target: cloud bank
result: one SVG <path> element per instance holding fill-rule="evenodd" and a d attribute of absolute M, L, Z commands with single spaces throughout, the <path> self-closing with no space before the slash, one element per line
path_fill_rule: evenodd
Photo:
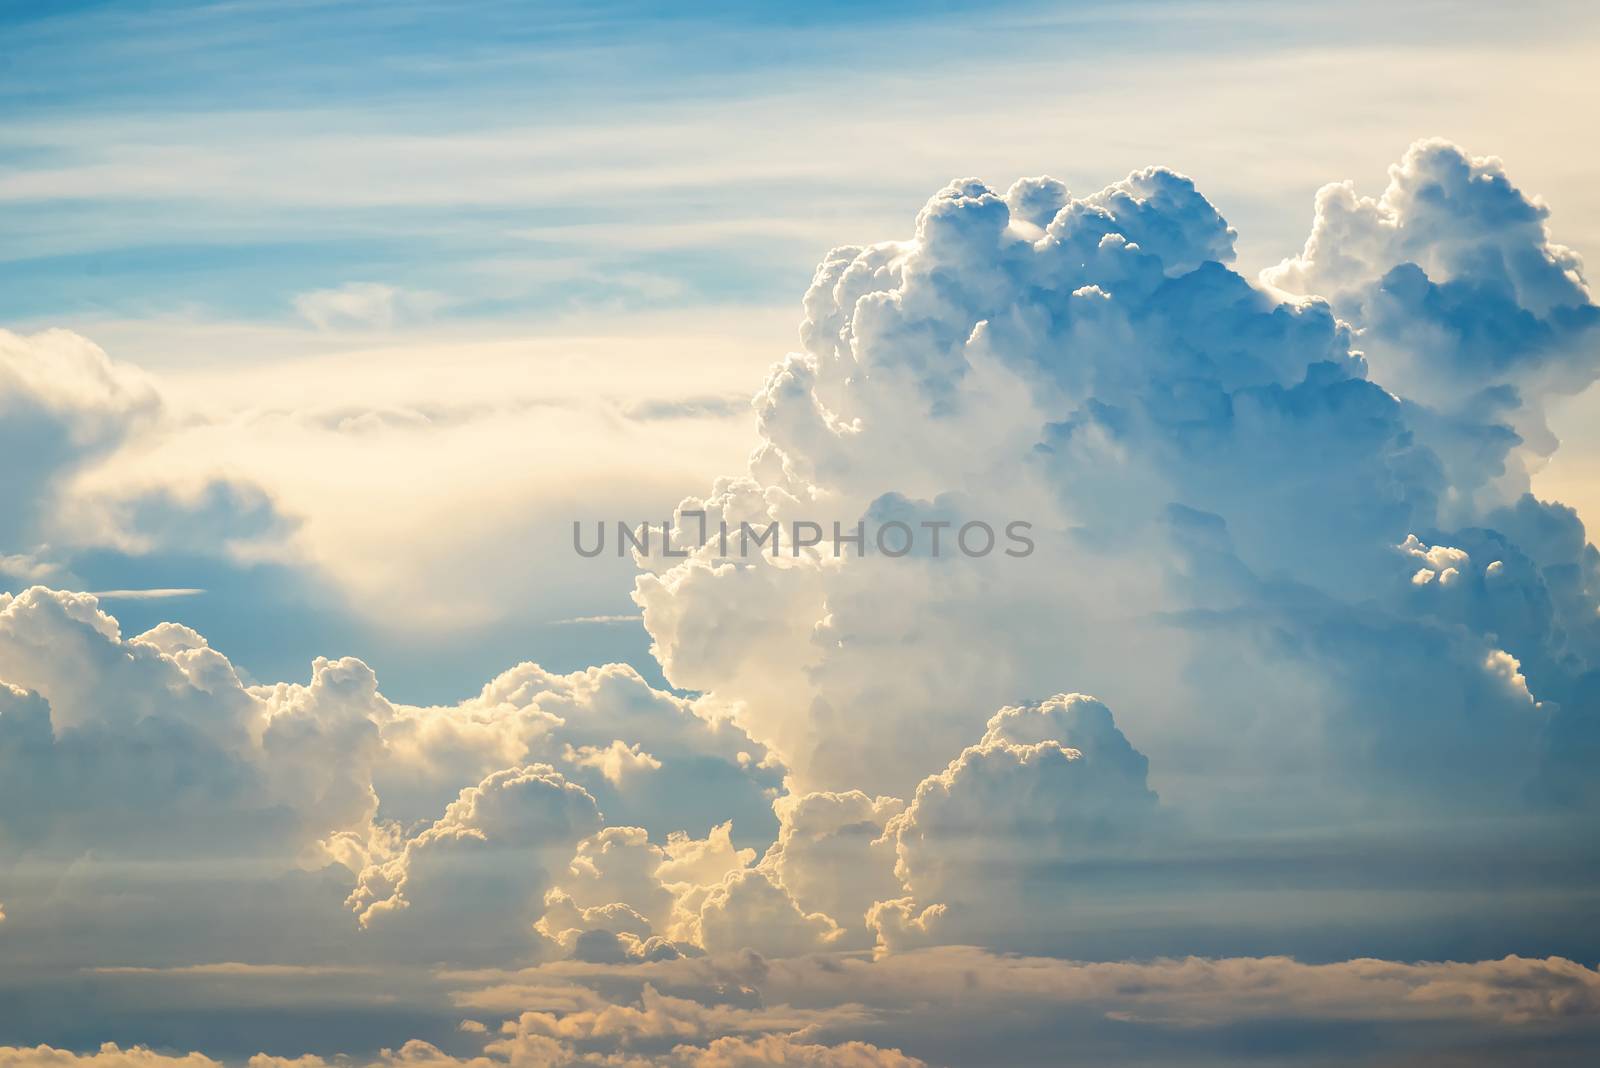
<path fill-rule="evenodd" d="M 299 1014 L 326 1000 L 411 1015 L 414 1030 L 354 1051 L 374 1064 L 1057 1064 L 1067 1035 L 1083 1063 L 1231 1063 L 1251 1048 L 1290 1063 L 1330 1063 L 1351 1051 L 1313 1040 L 1359 1022 L 1372 1050 L 1399 1059 L 1429 1047 L 1483 1060 L 1511 1048 L 1562 1064 L 1595 1035 L 1598 943 L 1588 927 L 1600 704 L 1600 558 L 1573 509 L 1531 495 L 1531 475 L 1555 450 L 1543 406 L 1600 375 L 1595 308 L 1576 257 L 1548 234 L 1546 210 L 1491 161 L 1431 140 L 1412 146 L 1377 199 L 1325 187 L 1306 248 L 1253 282 L 1233 271 L 1235 232 L 1187 176 L 1154 167 L 1081 197 L 1049 177 L 997 189 L 962 178 L 927 201 L 908 239 L 833 250 L 806 292 L 800 350 L 774 365 L 754 402 L 761 441 L 747 465 L 679 506 L 727 523 L 1028 520 L 1033 554 L 715 556 L 638 553 L 634 595 L 671 692 L 616 663 L 563 674 L 522 662 L 461 701 L 426 707 L 391 700 L 363 660 L 317 658 L 306 682 L 256 683 L 194 629 L 167 623 L 130 638 L 94 596 L 37 585 L 0 598 L 0 886 L 6 983 L 29 982 L 40 1005 L 87 981 L 109 991 L 210 978 L 240 992 L 294 977 L 305 987 L 273 994 Z M 137 434 L 160 400 L 81 338 L 7 339 L 0 398 L 21 416 L 4 431 L 60 444 L 16 482 L 6 567 L 45 567 L 28 547 L 76 470 Z M 111 1034 L 26 1009 L 0 1014 L 0 1064 L 208 1064 L 193 1044 L 143 1037 L 131 1009 Z M 308 1031 L 298 1048 L 204 1049 L 205 1056 L 318 1066 L 341 1049 Z"/>

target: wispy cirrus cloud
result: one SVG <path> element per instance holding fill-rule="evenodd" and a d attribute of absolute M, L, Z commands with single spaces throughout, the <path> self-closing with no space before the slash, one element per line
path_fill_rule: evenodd
<path fill-rule="evenodd" d="M 552 621 L 552 625 L 566 626 L 579 625 L 606 625 L 631 623 L 640 621 L 642 616 L 635 614 L 602 614 L 595 615 L 571 617 Z"/>
<path fill-rule="evenodd" d="M 161 600 L 199 596 L 205 594 L 206 590 L 199 588 L 149 588 L 94 591 L 91 595 L 100 599 L 113 600 Z"/>

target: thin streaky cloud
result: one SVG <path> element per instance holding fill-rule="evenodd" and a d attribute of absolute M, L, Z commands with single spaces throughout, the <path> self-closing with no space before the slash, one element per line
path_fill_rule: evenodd
<path fill-rule="evenodd" d="M 93 591 L 92 596 L 101 599 L 130 600 L 152 600 L 181 598 L 202 595 L 208 591 L 201 588 L 153 588 L 149 589 L 121 589 L 98 591 Z"/>

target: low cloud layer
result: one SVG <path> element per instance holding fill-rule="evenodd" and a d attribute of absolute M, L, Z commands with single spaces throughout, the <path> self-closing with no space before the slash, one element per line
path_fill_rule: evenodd
<path fill-rule="evenodd" d="M 1236 1063 L 1249 1057 L 1284 1064 L 1348 1064 L 1351 1034 L 1370 1063 L 1406 1063 L 1424 1054 L 1468 1066 L 1504 1063 L 1509 1050 L 1554 1065 L 1579 1065 L 1596 1034 L 1600 976 L 1572 960 L 1509 958 L 1470 964 L 1400 963 L 1366 960 L 1312 966 L 1285 958 L 1167 959 L 1136 963 L 1089 963 L 951 947 L 911 952 L 876 961 L 850 956 L 766 961 L 750 955 L 633 965 L 567 964 L 509 973 L 464 975 L 454 994 L 472 1051 L 449 1052 L 418 1039 L 350 1063 L 375 1066 L 428 1065 L 437 1068 L 549 1068 L 584 1065 L 679 1065 L 700 1068 L 781 1063 L 838 1068 L 898 1068 L 939 1063 L 1076 1064 Z M 213 1059 L 110 1046 L 78 1054 L 48 1047 L 0 1048 L 0 1065 L 112 1068 L 212 1068 Z M 344 1061 L 260 1055 L 250 1068 L 317 1068 Z M 271 981 L 215 972 L 209 979 L 240 989 Z"/>

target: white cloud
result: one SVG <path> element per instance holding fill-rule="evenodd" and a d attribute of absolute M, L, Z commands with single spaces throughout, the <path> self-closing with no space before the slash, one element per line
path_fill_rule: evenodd
<path fill-rule="evenodd" d="M 220 477 L 251 484 L 283 521 L 253 553 L 314 575 L 343 606 L 380 631 L 411 639 L 417 631 L 444 632 L 589 616 L 625 589 L 631 565 L 613 556 L 581 561 L 572 549 L 571 523 L 603 517 L 661 521 L 683 490 L 746 455 L 754 435 L 712 412 L 679 419 L 639 420 L 627 414 L 642 404 L 671 404 L 726 388 L 731 368 L 758 368 L 748 332 L 736 339 L 669 336 L 669 331 L 563 333 L 544 323 L 512 336 L 418 327 L 323 341 L 288 369 L 271 360 L 250 361 L 223 374 L 194 359 L 162 375 L 172 417 L 161 429 L 80 477 L 80 491 L 102 505 L 80 507 L 70 518 L 73 543 L 147 550 L 161 539 L 139 538 L 126 499 L 165 493 L 180 512 Z M 270 340 L 274 351 L 305 343 L 293 336 Z M 263 344 L 222 335 L 216 345 Z M 375 541 L 393 546 L 393 552 L 372 553 Z M 246 541 L 239 531 L 224 531 L 230 542 Z M 441 379 L 441 363 L 455 370 Z"/>
<path fill-rule="evenodd" d="M 65 330 L 49 330 L 26 337 L 0 330 L 0 452 L 10 457 L 26 457 L 26 462 L 7 462 L 0 474 L 0 493 L 9 503 L 0 518 L 0 550 L 34 550 L 53 533 L 50 522 L 67 479 L 92 461 L 103 457 L 127 438 L 152 425 L 161 413 L 161 401 L 152 384 L 137 369 L 112 361 L 104 351 L 83 337 Z"/>
<path fill-rule="evenodd" d="M 377 774 L 376 785 L 385 802 L 385 816 L 409 821 L 434 813 L 464 785 L 510 764 L 549 762 L 593 794 L 612 822 L 645 826 L 660 838 L 675 830 L 699 834 L 728 819 L 770 821 L 770 802 L 782 780 L 782 767 L 733 723 L 713 717 L 709 707 L 653 689 L 630 667 L 615 664 L 559 676 L 530 663 L 510 669 L 488 683 L 479 694 L 453 707 L 399 708 L 383 730 L 390 757 Z"/>
<path fill-rule="evenodd" d="M 761 558 L 728 565 L 709 547 L 686 561 L 646 558 L 634 593 L 669 681 L 714 695 L 792 768 L 797 789 L 902 796 L 979 733 L 974 711 L 1073 686 L 1105 695 L 1146 754 L 1161 794 L 1201 819 L 1288 828 L 1388 796 L 1450 821 L 1477 807 L 1524 806 L 1564 760 L 1537 741 L 1552 716 L 1592 720 L 1560 700 L 1600 657 L 1594 563 L 1573 549 L 1558 568 L 1518 563 L 1517 542 L 1556 522 L 1509 472 L 1524 429 L 1493 389 L 1467 406 L 1410 380 L 1384 353 L 1384 330 L 1355 315 L 1339 294 L 1286 301 L 1229 270 L 1234 232 L 1187 178 L 1155 168 L 1075 199 L 1050 179 L 1023 180 L 1002 196 L 975 179 L 953 181 L 923 207 L 910 240 L 841 248 L 825 257 L 806 296 L 801 351 L 775 365 L 756 403 L 764 442 L 744 472 L 683 503 L 717 520 L 938 521 L 1029 519 L 1038 548 L 1029 559 Z M 1576 278 L 1576 259 L 1548 239 L 1544 214 L 1490 164 L 1431 141 L 1407 154 L 1387 201 L 1361 206 L 1360 279 L 1411 256 L 1452 285 L 1505 284 L 1523 313 L 1561 334 L 1560 351 L 1509 346 L 1495 365 L 1497 332 L 1456 334 L 1428 357 L 1482 387 L 1533 383 L 1552 359 L 1585 382 L 1598 365 L 1584 324 L 1600 316 Z M 1494 682 L 1484 670 L 1497 652 L 1517 659 L 1527 694 Z M 1334 247 L 1326 193 L 1310 260 Z M 1423 556 L 1394 584 L 1395 546 Z M 1472 577 L 1446 558 L 1484 555 Z"/>
<path fill-rule="evenodd" d="M 604 614 L 591 616 L 582 616 L 552 621 L 552 625 L 616 624 L 638 622 L 643 618 L 636 614 Z"/>
<path fill-rule="evenodd" d="M 1045 944 L 1061 923 L 1058 913 L 1075 907 L 1063 876 L 1067 866 L 1128 852 L 1153 830 L 1156 799 L 1145 784 L 1145 761 L 1116 728 L 1105 705 L 1082 695 L 1061 695 L 1034 707 L 1003 709 L 992 718 L 984 738 L 919 785 L 910 804 L 888 824 L 896 849 L 896 873 L 912 901 L 879 916 L 891 926 L 880 929 L 880 938 L 891 947 L 917 927 L 937 941 L 1021 946 Z"/>
<path fill-rule="evenodd" d="M 449 709 L 396 706 L 381 695 L 374 673 L 358 659 L 314 661 L 309 683 L 246 686 L 228 660 L 190 628 L 166 623 L 132 639 L 89 596 L 34 589 L 0 600 L 0 847 L 14 864 L 1 884 L 14 930 L 32 946 L 60 923 L 82 922 L 127 885 L 129 865 L 174 864 L 156 881 L 174 892 L 140 906 L 156 915 L 118 928 L 106 944 L 138 957 L 142 925 L 181 923 L 198 914 L 250 941 L 249 903 L 214 893 L 209 882 L 238 880 L 263 892 L 286 879 L 305 885 L 277 890 L 283 908 L 307 910 L 304 932 L 281 932 L 282 944 L 311 952 L 339 922 L 328 895 L 344 896 L 375 940 L 369 947 L 395 959 L 519 959 L 544 951 L 533 927 L 545 912 L 545 891 L 562 880 L 580 840 L 602 829 L 601 806 L 613 820 L 636 818 L 655 830 L 625 830 L 653 860 L 668 907 L 625 893 L 616 904 L 646 908 L 664 936 L 682 937 L 700 902 L 678 915 L 676 899 L 748 864 L 755 854 L 734 845 L 730 815 L 751 822 L 744 833 L 759 836 L 783 771 L 731 723 L 703 718 L 693 703 L 652 689 L 631 669 L 615 665 L 561 677 L 524 664 L 491 682 L 479 697 Z M 584 907 L 609 905 L 575 882 L 568 887 Z M 198 864 L 212 873 L 193 883 L 182 874 Z"/>
<path fill-rule="evenodd" d="M 352 282 L 337 288 L 312 291 L 295 296 L 293 304 L 297 312 L 319 330 L 361 328 L 389 331 L 411 319 L 427 315 L 438 309 L 442 299 L 435 294 L 404 290 L 391 285 L 371 282 Z"/>
<path fill-rule="evenodd" d="M 1580 392 L 1596 380 L 1594 351 L 1600 344 L 1600 311 L 1593 305 L 1578 254 L 1551 239 L 1548 205 L 1513 185 L 1498 157 L 1473 157 L 1449 142 L 1436 139 L 1417 142 L 1389 172 L 1389 183 L 1379 198 L 1358 195 L 1353 182 L 1330 184 L 1318 192 L 1313 228 L 1302 253 L 1262 273 L 1263 282 L 1290 292 L 1327 296 L 1340 314 L 1362 328 L 1361 343 L 1378 379 L 1397 394 L 1435 410 L 1415 419 L 1418 434 L 1445 462 L 1459 493 L 1470 496 L 1491 480 L 1505 482 L 1501 494 L 1525 492 L 1558 443 L 1543 422 L 1546 398 Z M 1516 432 L 1497 449 L 1483 449 L 1484 431 L 1496 427 Z"/>
<path fill-rule="evenodd" d="M 744 870 L 754 858 L 754 850 L 736 850 L 731 843 L 731 823 L 724 823 L 702 840 L 674 834 L 663 844 L 652 843 L 642 828 L 609 827 L 581 843 L 568 871 L 548 897 L 539 930 L 582 959 L 593 959 L 596 951 L 612 952 L 619 959 L 671 958 L 695 949 L 700 909 L 707 896 L 720 887 L 729 875 Z"/>
<path fill-rule="evenodd" d="M 357 661 L 316 662 L 310 685 L 269 692 L 247 690 L 229 662 L 189 629 L 167 623 L 131 640 L 87 597 L 33 589 L 15 598 L 0 594 L 0 770 L 0 898 L 7 904 L 9 953 L 27 970 L 131 962 L 164 963 L 193 952 L 199 938 L 219 954 L 250 960 L 282 950 L 307 955 L 349 953 L 354 926 L 337 909 L 354 879 L 336 860 L 350 841 L 367 842 L 377 800 L 370 782 L 382 749 L 370 672 Z M 94 937 L 85 941 L 71 932 L 93 929 Z"/>
<path fill-rule="evenodd" d="M 547 767 L 532 766 L 495 772 L 476 786 L 464 789 L 439 820 L 406 842 L 395 856 L 365 866 L 349 902 L 365 930 L 403 940 L 404 954 L 420 953 L 424 959 L 471 960 L 526 956 L 537 953 L 533 926 L 542 914 L 545 894 L 559 866 L 571 855 L 578 841 L 601 826 L 602 818 L 592 796 Z"/>
<path fill-rule="evenodd" d="M 159 600 L 197 596 L 206 593 L 203 588 L 169 587 L 167 588 L 130 589 L 94 591 L 90 594 L 99 600 Z"/>
<path fill-rule="evenodd" d="M 867 914 L 878 901 L 897 898 L 904 892 L 894 873 L 894 837 L 886 832 L 891 820 L 904 810 L 905 802 L 889 796 L 870 797 L 856 790 L 844 793 L 821 792 L 783 797 L 776 804 L 781 823 L 777 840 L 764 862 L 801 908 L 826 914 L 845 930 L 848 943 L 859 943 L 865 939 Z"/>
<path fill-rule="evenodd" d="M 590 768 L 600 771 L 606 780 L 616 787 L 623 787 L 625 779 L 634 775 L 659 770 L 662 766 L 661 762 L 650 754 L 643 751 L 637 743 L 630 746 L 619 739 L 614 739 L 609 746 L 582 746 L 575 749 L 569 746 L 564 754 L 566 760 L 577 767 Z"/>
<path fill-rule="evenodd" d="M 706 895 L 700 909 L 696 931 L 698 943 L 711 952 L 733 952 L 743 949 L 774 956 L 798 955 L 823 950 L 839 940 L 842 931 L 824 914 L 803 912 L 790 894 L 763 872 L 752 869 L 733 872 Z"/>

